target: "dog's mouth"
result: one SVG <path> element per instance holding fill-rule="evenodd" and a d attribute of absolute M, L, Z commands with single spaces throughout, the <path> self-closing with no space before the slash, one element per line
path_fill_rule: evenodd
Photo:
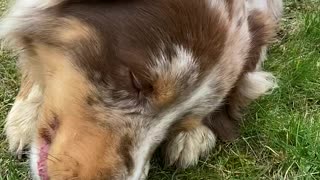
<path fill-rule="evenodd" d="M 48 124 L 49 126 L 45 128 L 41 128 L 39 131 L 39 134 L 41 138 L 39 142 L 39 146 L 37 166 L 37 172 L 41 180 L 49 180 L 48 171 L 47 161 L 49 157 L 48 158 L 50 145 L 51 144 L 57 132 L 57 130 L 59 126 L 59 122 L 56 115 L 55 115 L 53 119 Z"/>
<path fill-rule="evenodd" d="M 38 174 L 41 180 L 49 180 L 47 169 L 47 163 L 49 147 L 49 143 L 45 141 L 40 144 L 39 154 L 39 158 L 37 162 L 37 166 Z"/>

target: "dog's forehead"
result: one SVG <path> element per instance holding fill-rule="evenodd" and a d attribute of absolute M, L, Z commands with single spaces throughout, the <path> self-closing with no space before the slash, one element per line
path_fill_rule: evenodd
<path fill-rule="evenodd" d="M 176 55 L 176 46 L 180 46 L 190 51 L 197 57 L 201 57 L 202 61 L 201 65 L 204 69 L 209 64 L 215 61 L 211 59 L 218 59 L 221 53 L 226 36 L 226 32 L 228 24 L 224 21 L 219 20 L 224 16 L 222 10 L 214 11 L 210 8 L 206 6 L 207 1 L 173 1 L 164 0 L 151 2 L 145 1 L 135 1 L 124 3 L 106 3 L 89 5 L 83 4 L 68 6 L 61 6 L 58 12 L 59 16 L 70 26 L 61 26 L 61 41 L 70 42 L 76 47 L 79 58 L 82 57 L 85 65 L 85 67 L 96 66 L 107 68 L 116 66 L 122 64 L 136 68 L 152 64 L 157 56 L 162 55 L 166 55 L 168 60 Z M 75 51 L 73 48 L 68 51 Z M 74 40 L 79 43 L 74 43 Z"/>

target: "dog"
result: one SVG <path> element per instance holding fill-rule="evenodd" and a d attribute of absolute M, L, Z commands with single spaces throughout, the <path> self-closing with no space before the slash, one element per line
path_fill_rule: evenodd
<path fill-rule="evenodd" d="M 18 53 L 18 65 L 22 76 L 20 91 L 12 108 L 7 117 L 5 128 L 10 151 L 20 155 L 24 148 L 30 148 L 30 165 L 34 179 L 97 179 L 132 180 L 145 179 L 148 173 L 150 160 L 155 150 L 161 146 L 166 164 L 186 168 L 197 164 L 199 158 L 206 156 L 215 146 L 217 139 L 224 141 L 231 141 L 239 136 L 239 127 L 242 112 L 252 101 L 269 92 L 276 86 L 275 77 L 270 73 L 263 71 L 262 66 L 269 43 L 273 40 L 282 12 L 282 0 L 17 0 L 0 23 L 0 34 L 4 44 Z"/>

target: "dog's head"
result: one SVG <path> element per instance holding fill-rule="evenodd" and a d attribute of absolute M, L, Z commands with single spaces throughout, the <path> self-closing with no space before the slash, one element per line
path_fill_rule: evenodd
<path fill-rule="evenodd" d="M 188 115 L 196 116 L 201 118 L 220 105 L 240 75 L 244 64 L 245 54 L 249 49 L 249 37 L 246 11 L 243 5 L 245 1 L 200 1 L 196 0 L 112 1 L 52 1 L 33 3 L 28 6 L 18 3 L 16 8 L 4 24 L 1 34 L 7 34 L 14 44 L 22 49 L 20 61 L 21 69 L 28 80 L 26 94 L 41 96 L 36 132 L 31 155 L 31 165 L 36 177 L 43 179 L 142 179 L 146 174 L 152 153 L 163 140 L 171 125 Z"/>

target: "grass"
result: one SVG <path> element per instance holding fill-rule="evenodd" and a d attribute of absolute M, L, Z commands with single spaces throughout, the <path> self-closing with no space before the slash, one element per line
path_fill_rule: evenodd
<path fill-rule="evenodd" d="M 231 144 L 219 144 L 209 157 L 201 161 L 198 166 L 184 171 L 163 167 L 159 156 L 155 156 L 149 179 L 162 180 L 177 179 L 185 180 L 226 179 L 320 179 L 320 0 L 286 0 L 285 14 L 278 40 L 269 51 L 269 58 L 264 68 L 274 73 L 279 80 L 279 87 L 273 94 L 263 98 L 253 104 L 247 114 L 245 124 L 242 129 L 242 138 Z M 14 58 L 8 52 L 0 52 L 0 132 L 7 114 L 18 90 L 18 77 L 15 66 Z M 27 162 L 17 161 L 7 151 L 7 144 L 5 140 L 5 136 L 1 133 L 0 138 L 0 180 L 5 179 L 12 180 L 29 178 Z M 0 11 L 5 9 L 4 0 L 0 0 Z"/>

